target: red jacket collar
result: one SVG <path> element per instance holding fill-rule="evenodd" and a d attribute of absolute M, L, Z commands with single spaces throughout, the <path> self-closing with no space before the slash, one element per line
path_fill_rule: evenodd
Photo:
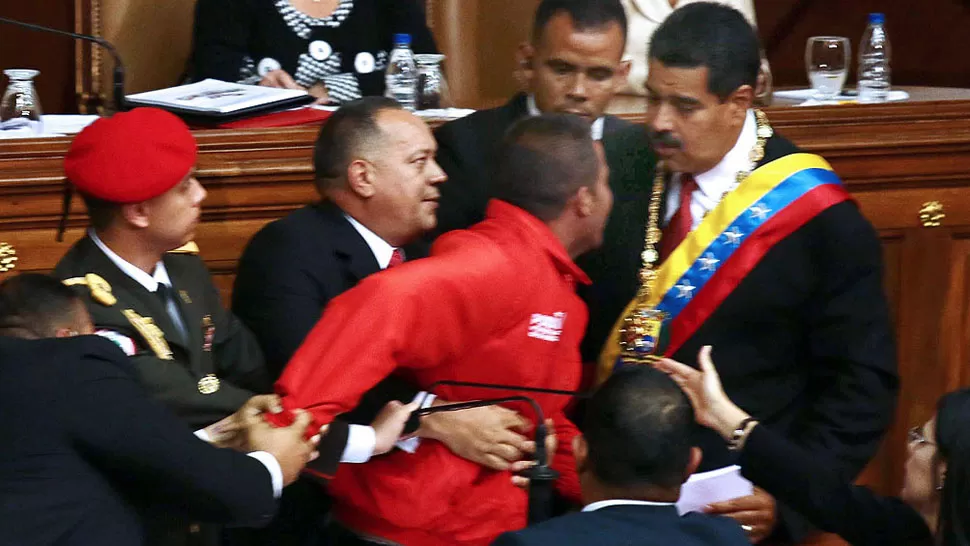
<path fill-rule="evenodd" d="M 533 234 L 538 246 L 542 247 L 549 255 L 560 272 L 573 277 L 576 282 L 587 285 L 591 284 L 591 280 L 575 263 L 569 255 L 563 244 L 544 222 L 519 207 L 498 199 L 491 199 L 488 204 L 486 211 L 486 218 L 493 219 L 499 219 L 505 222 L 513 222 Z"/>

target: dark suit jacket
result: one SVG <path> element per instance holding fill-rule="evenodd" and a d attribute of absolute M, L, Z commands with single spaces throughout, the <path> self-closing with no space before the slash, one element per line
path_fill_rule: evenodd
<path fill-rule="evenodd" d="M 439 186 L 441 194 L 438 212 L 438 225 L 432 235 L 436 235 L 457 229 L 464 229 L 484 219 L 486 204 L 491 196 L 489 181 L 492 177 L 497 151 L 506 131 L 517 121 L 528 115 L 526 94 L 518 94 L 505 105 L 492 109 L 479 111 L 457 120 L 441 125 L 434 133 L 439 146 L 436 159 L 448 176 L 448 180 Z M 618 131 L 632 125 L 628 122 L 607 114 L 604 123 L 603 139 L 605 143 Z"/>
<path fill-rule="evenodd" d="M 779 499 L 796 509 L 820 529 L 837 534 L 855 546 L 929 545 L 934 543 L 931 532 L 922 516 L 898 497 L 883 497 L 864 487 L 852 485 L 842 474 L 814 454 L 798 447 L 775 432 L 763 426 L 757 426 L 752 431 L 746 441 L 740 460 L 743 475 Z"/>
<path fill-rule="evenodd" d="M 260 230 L 247 245 L 240 260 L 233 292 L 233 310 L 254 333 L 266 355 L 268 366 L 274 378 L 279 376 L 287 362 L 319 319 L 329 301 L 356 285 L 362 279 L 381 270 L 369 246 L 334 203 L 326 201 L 302 208 Z M 392 379 L 383 382 L 365 396 L 357 410 L 344 417 L 352 422 L 368 424 L 388 400 L 396 399 L 408 402 L 419 392 L 400 380 Z M 405 250 L 408 261 L 427 255 L 427 246 L 415 245 Z"/>
<path fill-rule="evenodd" d="M 516 532 L 505 533 L 493 542 L 493 546 L 670 546 L 750 546 L 750 541 L 746 537 L 737 523 L 727 518 L 697 513 L 678 516 L 675 506 L 615 505 L 593 511 L 568 514 Z"/>
<path fill-rule="evenodd" d="M 898 384 L 894 339 L 882 283 L 882 256 L 878 236 L 853 202 L 843 202 L 824 211 L 772 248 L 673 358 L 694 364 L 700 346 L 710 343 L 727 394 L 742 408 L 817 456 L 830 459 L 849 481 L 870 460 L 892 418 Z M 579 261 L 594 283 L 583 295 L 590 308 L 590 322 L 583 348 L 585 360 L 595 360 L 613 324 L 635 294 L 655 159 L 649 150 L 644 129 L 637 127 L 617 135 L 605 144 L 616 202 L 608 224 L 604 245 Z M 697 439 L 704 451 L 703 471 L 734 462 L 720 438 L 705 429 Z M 798 151 L 791 143 L 777 135 L 767 141 L 764 163 Z"/>
<path fill-rule="evenodd" d="M 115 331 L 136 341 L 137 353 L 130 358 L 130 364 L 137 370 L 142 383 L 152 397 L 162 402 L 195 429 L 207 426 L 233 413 L 256 392 L 268 392 L 270 385 L 265 372 L 262 354 L 255 339 L 242 323 L 223 307 L 220 296 L 203 261 L 194 254 L 168 253 L 163 258 L 189 338 L 183 340 L 159 298 L 120 270 L 88 237 L 84 237 L 69 250 L 56 266 L 54 274 L 61 279 L 81 277 L 88 273 L 96 273 L 107 281 L 117 302 L 109 306 L 94 300 L 88 287 L 81 285 L 75 288 L 85 303 L 98 329 Z M 129 308 L 144 317 L 150 317 L 162 331 L 173 354 L 173 360 L 161 360 L 150 348 L 146 340 L 123 314 Z M 200 394 L 199 380 L 208 374 L 215 374 L 220 380 L 220 389 L 210 394 Z M 210 345 L 205 338 L 210 331 L 215 335 Z"/>
<path fill-rule="evenodd" d="M 147 396 L 126 356 L 112 343 L 95 335 L 68 339 L 28 340 L 0 337 L 0 484 L 0 543 L 15 545 L 136 545 L 144 543 L 144 531 L 138 517 L 138 511 L 176 511 L 200 520 L 257 524 L 268 521 L 275 509 L 270 475 L 260 462 L 237 452 L 215 448 L 194 437 L 190 429 L 173 414 Z"/>

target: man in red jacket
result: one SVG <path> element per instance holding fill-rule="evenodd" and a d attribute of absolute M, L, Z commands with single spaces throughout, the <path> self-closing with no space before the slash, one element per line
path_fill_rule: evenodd
<path fill-rule="evenodd" d="M 602 147 L 591 139 L 587 124 L 572 116 L 552 115 L 526 119 L 509 130 L 494 181 L 494 195 L 483 223 L 438 238 L 430 257 L 375 274 L 334 300 L 286 368 L 276 387 L 286 409 L 307 408 L 319 426 L 354 407 L 362 394 L 395 370 L 426 390 L 439 380 L 457 380 L 573 390 L 580 386 L 581 364 L 578 346 L 588 320 L 585 306 L 575 293 L 576 284 L 589 281 L 572 259 L 599 245 L 612 202 Z M 493 471 L 452 454 L 443 444 L 425 439 L 415 453 L 394 452 L 361 465 L 342 466 L 329 488 L 334 498 L 337 544 L 485 545 L 503 532 L 526 526 L 526 493 L 513 485 L 509 471 Z M 578 500 L 579 489 L 570 446 L 577 429 L 562 415 L 569 398 L 555 395 L 535 395 L 544 415 L 553 419 L 560 442 L 552 464 L 563 475 L 556 486 L 562 495 Z M 496 397 L 495 390 L 450 386 L 434 389 L 449 401 Z M 514 409 L 534 418 L 530 409 L 517 404 Z"/>

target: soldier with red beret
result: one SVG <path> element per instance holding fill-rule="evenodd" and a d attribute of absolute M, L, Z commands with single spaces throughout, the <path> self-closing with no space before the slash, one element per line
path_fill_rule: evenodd
<path fill-rule="evenodd" d="M 56 267 L 54 275 L 77 288 L 92 315 L 98 334 L 115 342 L 128 355 L 147 391 L 174 411 L 194 429 L 202 429 L 238 411 L 255 393 L 269 391 L 262 355 L 255 338 L 224 306 L 193 241 L 206 191 L 194 176 L 198 148 L 190 131 L 178 117 L 158 109 L 140 108 L 96 121 L 75 137 L 64 162 L 68 182 L 79 192 L 89 210 L 90 228 L 70 249 Z M 188 524 L 188 520 L 169 514 L 154 514 L 146 523 L 150 542 L 163 544 L 216 543 L 218 530 Z"/>

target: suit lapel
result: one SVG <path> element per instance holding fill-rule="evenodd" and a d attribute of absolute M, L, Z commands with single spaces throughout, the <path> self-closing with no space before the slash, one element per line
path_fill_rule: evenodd
<path fill-rule="evenodd" d="M 344 278 L 348 281 L 347 287 L 353 286 L 362 279 L 380 270 L 380 267 L 372 251 L 363 238 L 354 227 L 346 218 L 342 210 L 331 202 L 326 201 L 315 206 L 321 218 L 327 225 L 326 232 L 330 238 L 330 244 L 344 274 Z"/>

